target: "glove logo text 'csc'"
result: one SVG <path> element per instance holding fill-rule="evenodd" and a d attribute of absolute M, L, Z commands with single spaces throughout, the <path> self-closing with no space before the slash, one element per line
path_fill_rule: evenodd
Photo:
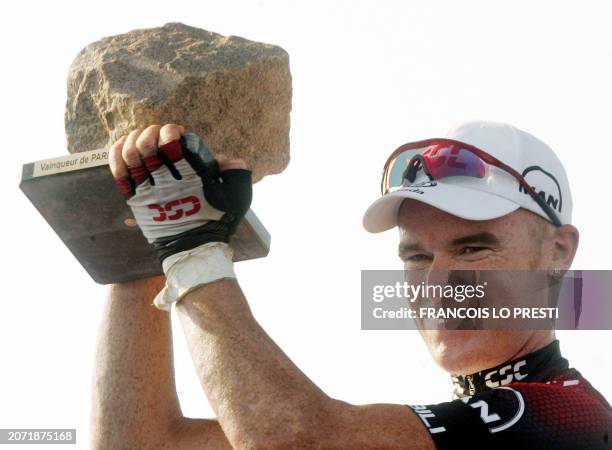
<path fill-rule="evenodd" d="M 192 195 L 187 197 L 170 201 L 163 206 L 156 204 L 147 205 L 149 209 L 153 209 L 158 211 L 159 215 L 152 217 L 153 220 L 159 222 L 169 220 L 176 220 L 180 219 L 184 216 L 190 216 L 200 211 L 201 207 L 200 200 L 195 196 Z M 192 205 L 190 209 L 186 210 L 184 205 L 188 205 Z M 174 211 L 172 214 L 166 214 Z M 173 210 L 178 207 L 179 209 Z"/>

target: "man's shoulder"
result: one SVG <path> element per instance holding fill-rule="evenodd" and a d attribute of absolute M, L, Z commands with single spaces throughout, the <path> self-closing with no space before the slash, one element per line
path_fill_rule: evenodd
<path fill-rule="evenodd" d="M 523 444 L 529 448 L 582 449 L 605 448 L 605 441 L 612 428 L 612 412 L 606 399 L 575 369 L 567 369 L 553 375 L 544 381 L 517 381 L 449 402 L 424 406 L 414 412 L 425 417 L 431 434 L 439 449 L 454 448 L 459 444 L 466 446 L 474 444 L 494 445 L 500 448 L 515 448 Z"/>
<path fill-rule="evenodd" d="M 531 381 L 527 382 L 515 381 L 505 387 L 515 389 L 528 399 L 532 407 L 544 407 L 551 404 L 558 409 L 565 409 L 582 407 L 591 409 L 596 408 L 602 408 L 610 412 L 611 408 L 604 396 L 575 368 L 569 368 L 555 374 L 545 381 Z M 494 393 L 497 389 L 494 389 L 490 392 Z"/>

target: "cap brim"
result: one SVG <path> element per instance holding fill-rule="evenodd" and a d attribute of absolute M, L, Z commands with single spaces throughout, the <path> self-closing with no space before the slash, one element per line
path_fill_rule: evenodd
<path fill-rule="evenodd" d="M 387 194 L 372 203 L 365 213 L 363 219 L 363 225 L 366 230 L 373 233 L 382 232 L 397 226 L 399 209 L 404 199 L 413 199 L 425 203 L 457 217 L 469 220 L 490 220 L 506 215 L 518 209 L 520 205 L 512 201 L 494 194 L 470 188 L 437 181 L 435 186 L 415 186 L 404 188 Z"/>

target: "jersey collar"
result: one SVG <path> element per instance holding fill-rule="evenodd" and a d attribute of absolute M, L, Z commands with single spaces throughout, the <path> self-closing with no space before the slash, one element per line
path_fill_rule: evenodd
<path fill-rule="evenodd" d="M 495 367 L 469 375 L 451 375 L 454 387 L 453 397 L 458 398 L 479 393 L 494 388 L 516 382 L 535 382 L 548 380 L 551 375 L 567 369 L 569 365 L 567 360 L 561 356 L 558 339 L 534 352 L 517 359 L 505 362 Z"/>

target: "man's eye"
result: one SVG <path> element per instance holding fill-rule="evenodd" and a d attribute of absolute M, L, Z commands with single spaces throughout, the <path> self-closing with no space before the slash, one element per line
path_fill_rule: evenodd
<path fill-rule="evenodd" d="M 462 250 L 462 254 L 473 254 L 481 251 L 486 250 L 486 247 L 480 247 L 470 246 L 468 247 L 464 247 Z"/>
<path fill-rule="evenodd" d="M 428 260 L 429 260 L 429 256 L 424 254 L 414 254 L 416 255 L 412 255 L 405 258 L 404 261 L 409 262 L 422 262 Z"/>

